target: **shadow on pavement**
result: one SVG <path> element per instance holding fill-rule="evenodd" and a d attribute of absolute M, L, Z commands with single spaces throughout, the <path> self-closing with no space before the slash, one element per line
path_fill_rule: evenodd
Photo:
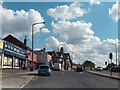
<path fill-rule="evenodd" d="M 34 76 L 38 76 L 38 74 L 36 73 L 31 73 L 27 75 Z"/>

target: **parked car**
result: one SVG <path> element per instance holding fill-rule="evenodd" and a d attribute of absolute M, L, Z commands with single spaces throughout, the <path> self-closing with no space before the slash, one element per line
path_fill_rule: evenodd
<path fill-rule="evenodd" d="M 111 72 L 120 72 L 120 66 L 113 66 L 112 68 L 111 66 L 111 70 L 110 68 Z"/>
<path fill-rule="evenodd" d="M 76 70 L 76 72 L 83 72 L 83 67 L 77 67 Z"/>
<path fill-rule="evenodd" d="M 50 76 L 51 75 L 51 71 L 49 66 L 47 65 L 40 65 L 38 69 L 38 75 L 45 75 Z"/>
<path fill-rule="evenodd" d="M 103 71 L 103 68 L 101 67 L 97 67 L 96 70 L 99 71 Z"/>

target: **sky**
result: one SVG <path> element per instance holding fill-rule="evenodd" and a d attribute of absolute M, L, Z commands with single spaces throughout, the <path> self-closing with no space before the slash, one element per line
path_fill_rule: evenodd
<path fill-rule="evenodd" d="M 101 2 L 98 0 L 90 0 L 87 2 L 76 2 L 78 1 L 70 2 L 6 2 L 2 1 L 0 4 L 0 13 L 2 16 L 0 24 L 2 25 L 2 38 L 3 38 L 9 34 L 11 34 L 20 40 L 23 41 L 25 36 L 27 36 L 28 42 L 27 46 L 31 47 L 32 40 L 31 38 L 32 24 L 38 22 L 45 22 L 45 24 L 39 24 L 34 26 L 34 49 L 38 50 L 45 47 L 47 51 L 54 51 L 52 50 L 58 51 L 58 48 L 63 47 L 65 52 L 69 52 L 75 63 L 81 63 L 87 60 L 93 61 L 96 65 L 97 66 L 105 66 L 105 61 L 110 62 L 108 55 L 108 53 L 112 52 L 114 56 L 113 59 L 114 64 L 116 62 L 115 51 L 115 46 L 111 44 L 110 46 L 109 43 L 113 43 L 117 45 L 118 41 L 118 22 L 120 18 L 120 15 L 118 10 L 118 6 L 119 2 L 117 0 L 114 2 Z"/>

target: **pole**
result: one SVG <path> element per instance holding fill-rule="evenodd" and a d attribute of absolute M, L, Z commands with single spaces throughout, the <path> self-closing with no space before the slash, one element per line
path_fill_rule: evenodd
<path fill-rule="evenodd" d="M 116 67 L 117 65 L 117 45 L 115 43 L 116 53 Z"/>
<path fill-rule="evenodd" d="M 112 60 L 111 58 L 111 62 L 110 69 L 112 67 Z M 112 71 L 110 70 L 110 75 L 112 75 Z"/>
<path fill-rule="evenodd" d="M 117 65 L 117 44 L 113 43 L 109 43 L 109 45 L 112 45 L 110 44 L 115 45 L 115 49 L 116 55 L 116 67 Z"/>
<path fill-rule="evenodd" d="M 32 24 L 32 68 L 31 66 L 30 71 L 33 71 L 34 65 L 33 60 L 33 55 L 34 57 L 33 53 L 34 55 L 34 49 L 33 51 L 34 45 L 34 32 L 33 34 L 34 29 L 34 25 L 44 23 L 46 22 L 39 22 L 37 23 Z"/>
<path fill-rule="evenodd" d="M 32 64 L 31 71 L 33 71 L 33 66 L 34 68 L 33 63 L 33 46 L 34 48 L 33 43 L 34 41 L 33 34 L 34 36 L 33 32 L 34 24 L 32 24 Z"/>

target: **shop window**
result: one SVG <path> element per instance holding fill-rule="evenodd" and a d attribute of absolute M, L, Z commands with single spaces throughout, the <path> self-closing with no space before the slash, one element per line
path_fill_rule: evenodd
<path fill-rule="evenodd" d="M 11 66 L 12 68 L 12 58 L 8 57 L 5 57 L 4 59 L 3 66 Z"/>
<path fill-rule="evenodd" d="M 16 58 L 14 62 L 14 67 L 19 67 L 19 59 Z"/>

